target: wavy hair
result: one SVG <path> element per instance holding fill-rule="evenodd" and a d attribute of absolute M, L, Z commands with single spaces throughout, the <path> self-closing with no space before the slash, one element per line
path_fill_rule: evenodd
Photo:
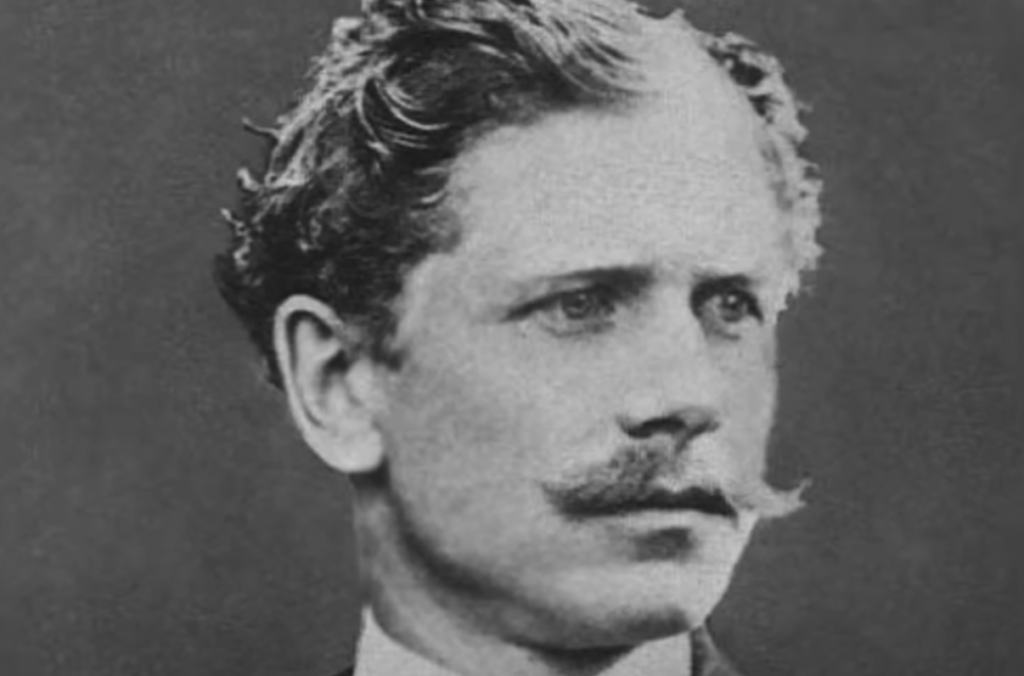
<path fill-rule="evenodd" d="M 215 276 L 222 295 L 239 316 L 266 360 L 270 383 L 281 385 L 272 346 L 275 309 L 290 295 L 307 294 L 325 302 L 368 337 L 364 348 L 383 359 L 396 322 L 394 307 L 406 274 L 429 254 L 453 249 L 460 237 L 452 222 L 439 214 L 452 162 L 471 143 L 498 126 L 527 124 L 548 113 L 574 109 L 624 106 L 643 97 L 646 77 L 642 58 L 653 22 L 675 21 L 671 28 L 689 33 L 745 94 L 766 130 L 766 153 L 780 198 L 794 217 L 788 232 L 795 288 L 800 272 L 813 267 L 820 251 L 815 243 L 820 185 L 814 166 L 799 154 L 806 132 L 799 119 L 800 106 L 783 79 L 778 62 L 738 35 L 718 37 L 696 31 L 678 14 L 663 20 L 652 19 L 624 0 L 364 0 L 363 17 L 337 20 L 326 52 L 314 61 L 310 90 L 271 128 L 247 127 L 268 140 L 264 169 L 258 176 L 244 169 L 238 173 L 241 196 L 237 209 L 223 213 L 232 230 L 229 249 L 215 260 Z"/>

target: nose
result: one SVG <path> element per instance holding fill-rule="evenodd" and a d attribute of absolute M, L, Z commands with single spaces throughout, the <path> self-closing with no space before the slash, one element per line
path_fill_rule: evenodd
<path fill-rule="evenodd" d="M 649 327 L 638 348 L 618 418 L 620 429 L 633 440 L 648 440 L 661 436 L 669 438 L 675 443 L 687 443 L 698 437 L 715 432 L 722 424 L 726 384 L 726 377 L 698 320 L 687 310 L 673 310 L 666 316 L 659 327 Z"/>

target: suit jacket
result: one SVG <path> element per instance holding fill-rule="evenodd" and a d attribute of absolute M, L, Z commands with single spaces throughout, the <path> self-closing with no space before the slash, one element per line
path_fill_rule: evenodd
<path fill-rule="evenodd" d="M 692 633 L 693 643 L 693 676 L 741 676 L 732 664 L 722 653 L 715 644 L 712 638 L 705 628 Z M 338 676 L 354 676 L 355 665 L 335 675 Z M 390 676 L 402 676 L 396 674 Z"/>

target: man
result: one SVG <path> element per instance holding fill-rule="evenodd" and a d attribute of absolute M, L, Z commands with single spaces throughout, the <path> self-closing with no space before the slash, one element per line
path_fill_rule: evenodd
<path fill-rule="evenodd" d="M 220 286 L 269 360 L 271 380 L 285 391 L 293 417 L 310 448 L 353 483 L 359 552 L 370 600 L 354 676 L 732 674 L 703 630 L 758 519 L 782 516 L 799 506 L 799 491 L 781 493 L 763 484 L 765 452 L 776 400 L 775 337 L 780 312 L 817 256 L 818 182 L 798 151 L 805 132 L 776 63 L 740 38 L 701 35 L 679 16 L 656 20 L 621 0 L 384 0 L 365 3 L 363 19 L 339 22 L 311 89 L 274 131 L 265 176 L 240 175 L 245 197 L 234 223 L 233 249 L 218 262 Z"/>

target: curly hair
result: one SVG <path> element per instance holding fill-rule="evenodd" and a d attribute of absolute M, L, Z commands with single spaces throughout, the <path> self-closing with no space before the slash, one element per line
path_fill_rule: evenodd
<path fill-rule="evenodd" d="M 679 15 L 658 21 L 624 0 L 365 0 L 362 18 L 337 20 L 326 52 L 314 62 L 311 88 L 274 128 L 247 127 L 269 139 L 264 171 L 259 178 L 243 168 L 238 175 L 242 195 L 238 209 L 223 214 L 233 230 L 229 250 L 215 260 L 215 275 L 222 295 L 240 317 L 266 361 L 270 383 L 281 386 L 273 348 L 273 313 L 287 297 L 301 293 L 320 299 L 367 336 L 366 348 L 377 358 L 386 357 L 386 341 L 396 325 L 394 306 L 407 272 L 432 253 L 451 250 L 460 237 L 450 219 L 438 217 L 452 163 L 471 142 L 500 126 L 527 124 L 548 113 L 574 109 L 624 106 L 643 97 L 646 77 L 641 56 L 656 23 L 689 33 L 743 92 L 764 123 L 766 154 L 779 198 L 794 217 L 788 230 L 795 290 L 801 271 L 813 268 L 820 251 L 815 242 L 820 186 L 814 165 L 799 154 L 806 132 L 799 119 L 800 106 L 785 82 L 778 62 L 738 35 L 718 37 L 698 32 Z"/>

